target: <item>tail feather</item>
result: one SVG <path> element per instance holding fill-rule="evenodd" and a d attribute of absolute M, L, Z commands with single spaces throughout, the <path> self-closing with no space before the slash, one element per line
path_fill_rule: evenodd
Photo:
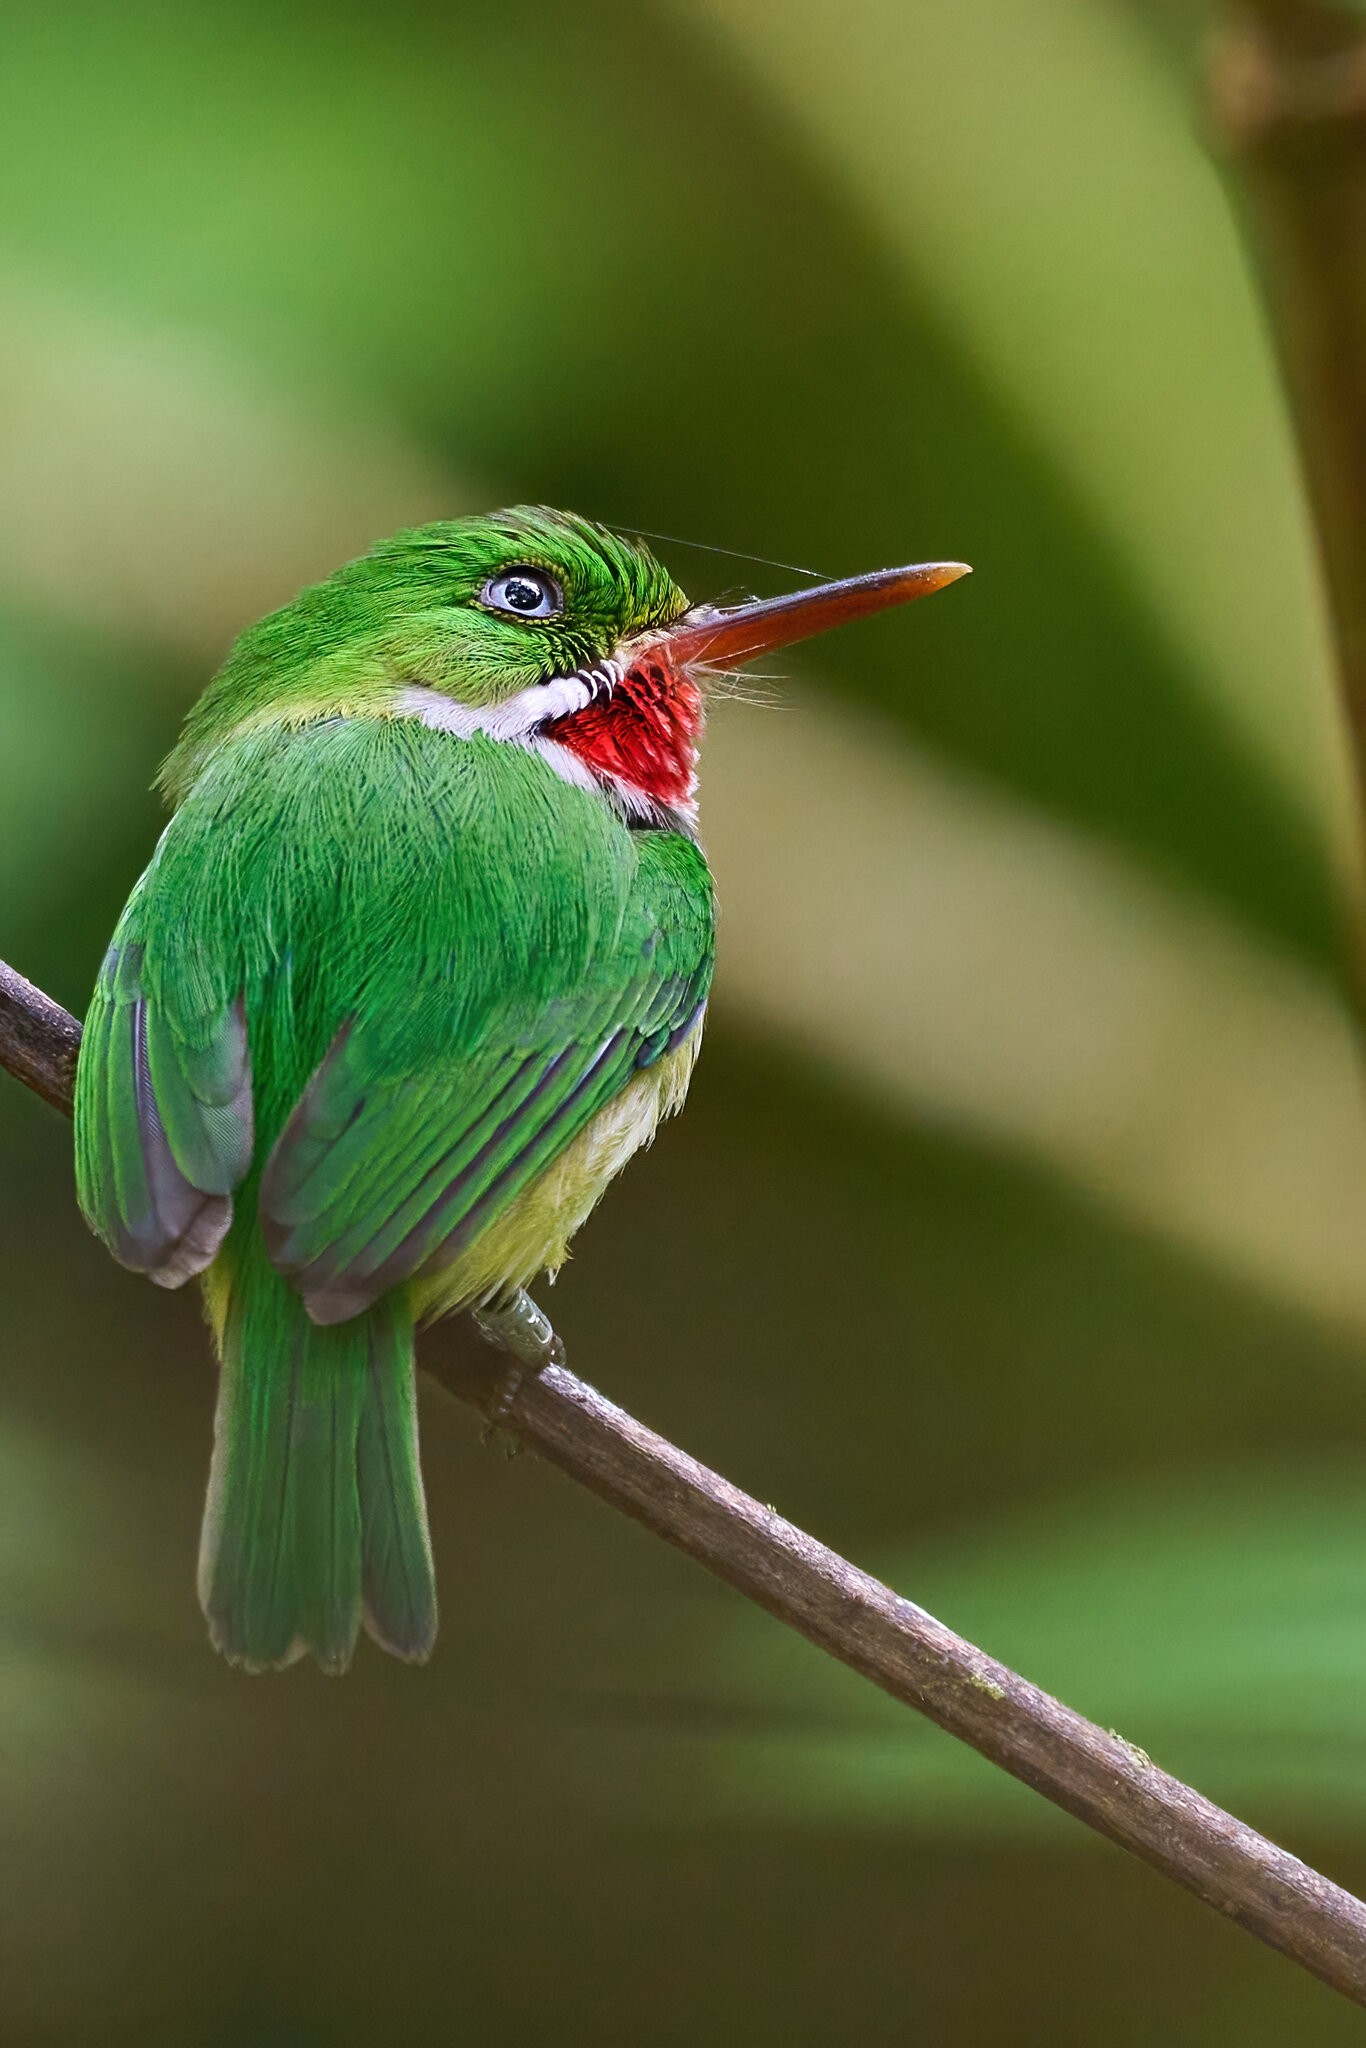
<path fill-rule="evenodd" d="M 420 1465 L 411 1318 L 384 1301 L 366 1316 L 370 1339 L 369 1369 L 356 1454 L 362 1524 L 364 1624 L 373 1638 L 393 1654 L 411 1662 L 425 1661 L 433 1646 L 437 1625 L 435 1586 Z"/>
<path fill-rule="evenodd" d="M 201 1547 L 199 1588 L 212 1639 L 230 1661 L 255 1670 L 283 1667 L 310 1653 L 325 1671 L 339 1673 L 348 1667 L 362 1620 L 385 1646 L 414 1660 L 428 1655 L 435 1632 L 435 1599 L 416 1440 L 411 1317 L 388 1300 L 350 1323 L 320 1329 L 257 1248 L 250 1245 L 232 1277 L 221 1342 L 221 1373 L 214 1453 Z"/>

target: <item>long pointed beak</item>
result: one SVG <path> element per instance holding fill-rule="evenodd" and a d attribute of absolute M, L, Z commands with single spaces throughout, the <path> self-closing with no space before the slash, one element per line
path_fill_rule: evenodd
<path fill-rule="evenodd" d="M 661 638 L 671 660 L 681 668 L 695 663 L 738 664 L 894 606 L 904 604 L 943 588 L 971 572 L 968 564 L 942 561 L 881 570 L 729 609 L 697 606 L 682 616 Z"/>

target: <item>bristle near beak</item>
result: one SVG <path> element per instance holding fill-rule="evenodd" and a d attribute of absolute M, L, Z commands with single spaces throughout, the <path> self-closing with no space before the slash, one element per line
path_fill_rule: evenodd
<path fill-rule="evenodd" d="M 675 666 L 739 664 L 877 612 L 930 594 L 971 573 L 969 565 L 951 561 L 886 569 L 727 609 L 699 605 L 685 614 L 656 643 Z"/>

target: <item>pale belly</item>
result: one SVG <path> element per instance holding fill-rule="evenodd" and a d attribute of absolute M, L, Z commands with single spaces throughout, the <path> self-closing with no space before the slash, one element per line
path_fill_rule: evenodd
<path fill-rule="evenodd" d="M 539 1178 L 446 1269 L 412 1282 L 414 1312 L 424 1322 L 530 1283 L 542 1272 L 555 1273 L 568 1257 L 569 1244 L 610 1183 L 637 1150 L 650 1142 L 659 1122 L 682 1107 L 702 1037 L 700 1023 L 687 1040 L 641 1073 L 593 1120 Z"/>

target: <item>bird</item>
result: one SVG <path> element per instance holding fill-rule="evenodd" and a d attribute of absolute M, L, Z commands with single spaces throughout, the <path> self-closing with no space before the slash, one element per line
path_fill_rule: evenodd
<path fill-rule="evenodd" d="M 197 1578 L 212 1645 L 249 1672 L 282 1668 L 309 1656 L 330 1675 L 347 1670 L 362 1630 L 399 1660 L 425 1662 L 437 1636 L 437 1599 L 418 1445 L 413 1343 L 419 1325 L 463 1311 L 504 1355 L 510 1386 L 565 1354 L 529 1285 L 555 1270 L 609 1182 L 684 1100 L 700 1041 L 716 952 L 714 884 L 697 832 L 697 764 L 710 678 L 800 639 L 941 587 L 967 571 L 958 563 L 916 564 L 727 606 L 693 605 L 641 539 L 563 511 L 530 506 L 418 526 L 382 541 L 243 633 L 190 713 L 159 778 L 172 815 L 120 918 L 97 980 L 81 1044 L 75 1104 L 76 1188 L 85 1220 L 121 1264 L 168 1289 L 200 1281 L 218 1360 L 217 1408 Z"/>

